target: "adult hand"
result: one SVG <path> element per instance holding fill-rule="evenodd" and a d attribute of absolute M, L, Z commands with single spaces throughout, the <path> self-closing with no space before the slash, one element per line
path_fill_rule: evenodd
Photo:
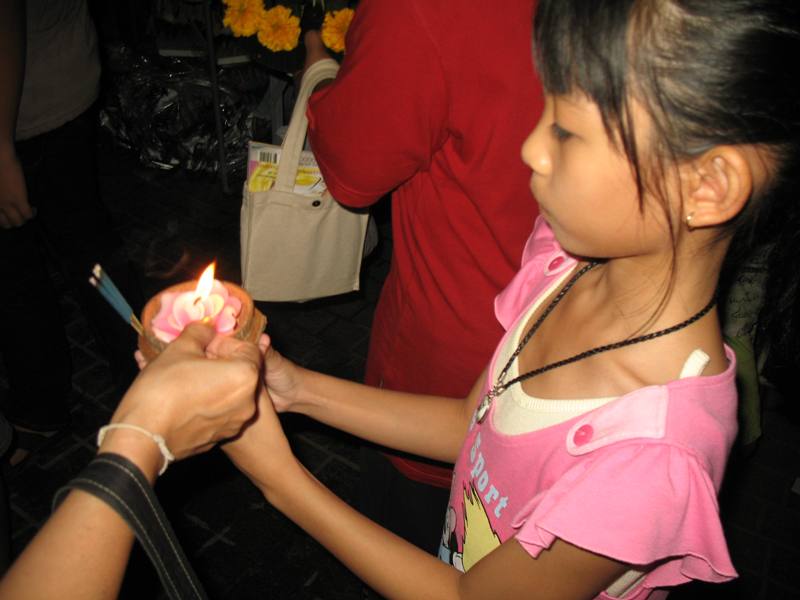
<path fill-rule="evenodd" d="M 0 228 L 8 229 L 14 227 L 19 227 L 34 216 L 34 212 L 28 201 L 27 190 L 23 172 L 20 164 L 15 155 L 4 156 L 0 155 Z"/>
<path fill-rule="evenodd" d="M 270 338 L 265 334 L 261 334 L 258 343 L 258 348 L 263 358 L 265 366 L 264 375 L 264 382 L 268 388 L 276 412 L 289 412 L 298 396 L 300 382 L 302 378 L 302 369 L 281 355 L 271 347 Z M 146 369 L 148 362 L 140 350 L 136 350 L 134 356 L 140 370 Z M 207 357 L 216 358 L 211 354 L 207 349 Z"/>
<path fill-rule="evenodd" d="M 255 397 L 261 364 L 261 355 L 255 345 L 224 336 L 217 336 L 212 327 L 194 322 L 141 372 L 126 394 L 112 417 L 111 422 L 133 424 L 164 437 L 168 447 L 178 459 L 206 450 L 219 441 L 236 435 L 255 412 Z M 108 439 L 114 434 L 142 435 L 125 429 L 109 430 Z"/>
<path fill-rule="evenodd" d="M 112 418 L 112 422 L 136 425 L 164 437 L 175 456 L 181 458 L 206 448 L 214 442 L 236 434 L 254 413 L 256 387 L 259 381 L 261 356 L 256 345 L 217 335 L 208 325 L 192 324 L 163 353 L 146 367 L 132 385 Z M 116 598 L 134 538 L 128 524 L 108 504 L 82 491 L 73 491 L 64 500 L 0 583 L 0 598 L 59 598 L 104 599 Z M 151 483 L 162 462 L 159 450 L 148 437 L 130 429 L 110 429 L 100 450 L 122 454 L 135 463 Z"/>

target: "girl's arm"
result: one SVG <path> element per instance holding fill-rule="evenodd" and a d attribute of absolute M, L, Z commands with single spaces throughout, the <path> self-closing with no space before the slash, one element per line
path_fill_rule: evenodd
<path fill-rule="evenodd" d="M 351 508 L 313 477 L 292 454 L 269 400 L 264 393 L 259 404 L 259 417 L 237 441 L 225 445 L 223 449 L 263 493 L 268 501 L 322 544 L 359 577 L 387 598 L 425 599 L 526 598 L 561 600 L 592 598 L 626 570 L 626 566 L 559 541 L 534 560 L 515 540 L 508 541 L 475 565 L 468 574 L 464 574 L 389 532 Z M 426 424 L 419 422 L 420 428 L 427 429 Z"/>
<path fill-rule="evenodd" d="M 296 412 L 369 441 L 394 449 L 446 462 L 455 462 L 484 381 L 484 375 L 479 379 L 466 399 L 459 399 L 391 391 L 348 381 L 304 369 L 284 358 L 270 347 L 268 338 L 264 335 L 259 344 L 265 355 L 265 378 L 269 393 L 276 410 Z"/>

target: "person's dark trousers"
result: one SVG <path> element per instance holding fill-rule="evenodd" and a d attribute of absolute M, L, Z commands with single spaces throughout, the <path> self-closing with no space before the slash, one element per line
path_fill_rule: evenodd
<path fill-rule="evenodd" d="M 11 527 L 8 488 L 5 475 L 5 468 L 0 464 L 0 579 L 4 575 L 11 563 Z M 12 442 L 12 428 L 0 413 L 0 459 L 4 460 Z"/>
<path fill-rule="evenodd" d="M 100 352 L 107 358 L 117 384 L 124 388 L 137 372 L 134 360 L 135 333 L 87 282 L 93 265 L 99 261 L 138 313 L 142 304 L 140 288 L 106 209 L 99 197 L 96 164 L 96 112 L 92 109 L 57 129 L 17 143 L 17 152 L 25 172 L 29 201 L 37 212 L 36 217 L 18 229 L 0 230 L 0 278 L 4 289 L 0 299 L 0 347 L 9 380 L 9 394 L 2 411 L 13 424 L 41 431 L 56 429 L 67 422 L 69 415 L 66 401 L 71 387 L 71 359 L 58 299 L 49 275 L 47 261 L 61 270 L 77 293 L 77 298 L 99 345 Z"/>
<path fill-rule="evenodd" d="M 435 556 L 438 555 L 449 498 L 450 490 L 429 485 L 412 480 L 403 475 L 380 451 L 372 447 L 362 446 L 359 459 L 360 473 L 359 484 L 358 509 L 363 514 L 416 546 Z"/>
<path fill-rule="evenodd" d="M 360 472 L 359 487 L 356 508 L 364 515 L 385 528 L 432 555 L 437 556 L 440 548 L 449 498 L 449 490 L 417 482 L 406 477 L 375 447 L 361 446 L 359 461 Z M 381 600 L 382 596 L 365 586 L 363 592 L 365 600 Z"/>

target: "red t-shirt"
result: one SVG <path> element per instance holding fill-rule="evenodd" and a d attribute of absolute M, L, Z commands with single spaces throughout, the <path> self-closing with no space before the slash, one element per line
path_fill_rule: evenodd
<path fill-rule="evenodd" d="M 347 53 L 335 82 L 312 96 L 308 110 L 311 144 L 332 195 L 343 204 L 360 208 L 371 204 L 392 190 L 393 260 L 375 313 L 367 365 L 366 382 L 396 390 L 465 397 L 489 360 L 503 330 L 494 318 L 493 300 L 518 270 L 522 251 L 538 211 L 529 188 L 530 171 L 521 161 L 520 148 L 542 112 L 543 96 L 533 67 L 531 43 L 534 0 L 514 0 L 491 6 L 483 0 L 362 0 L 347 36 Z M 449 487 L 450 470 L 395 457 L 389 457 L 405 475 L 420 482 Z"/>

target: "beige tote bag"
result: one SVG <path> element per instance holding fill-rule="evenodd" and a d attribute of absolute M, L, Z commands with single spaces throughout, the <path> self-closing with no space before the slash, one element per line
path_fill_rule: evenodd
<path fill-rule="evenodd" d="M 359 289 L 359 279 L 369 212 L 350 210 L 337 203 L 327 190 L 319 195 L 304 195 L 296 192 L 297 173 L 303 149 L 308 124 L 306 114 L 308 98 L 317 84 L 336 75 L 338 64 L 333 59 L 326 59 L 311 66 L 304 74 L 286 135 L 281 147 L 264 145 L 263 148 L 280 151 L 274 185 L 266 191 L 249 191 L 246 182 L 241 210 L 240 231 L 242 286 L 258 301 L 304 301 L 348 292 Z"/>

